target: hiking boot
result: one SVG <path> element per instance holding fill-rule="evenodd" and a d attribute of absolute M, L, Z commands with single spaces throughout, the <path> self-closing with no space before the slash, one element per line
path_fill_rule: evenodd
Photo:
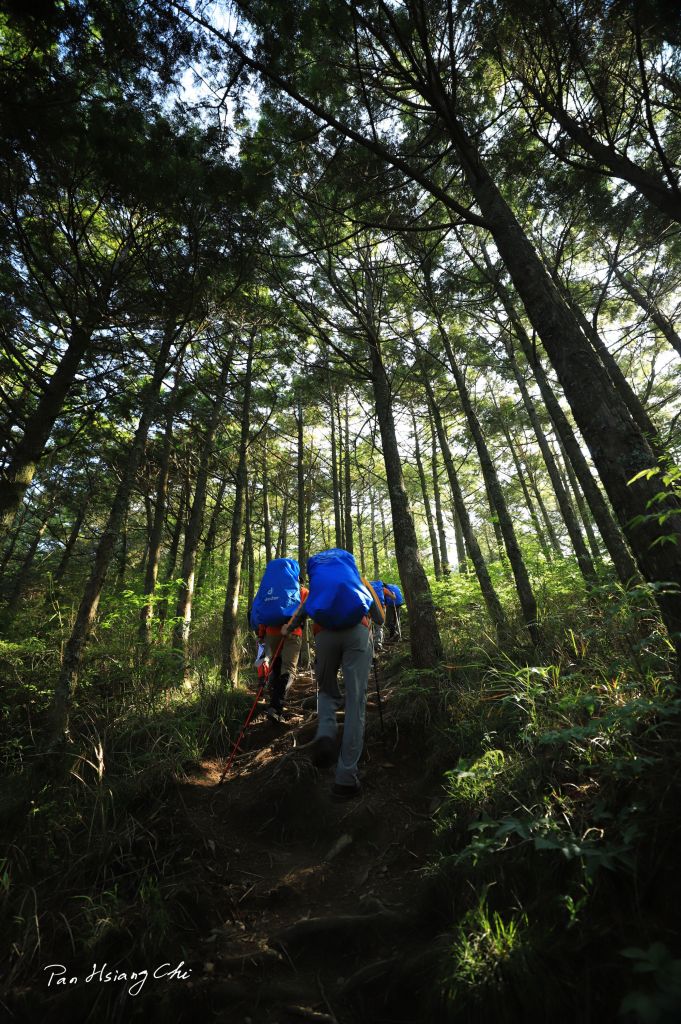
<path fill-rule="evenodd" d="M 335 764 L 337 759 L 336 752 L 336 744 L 331 738 L 323 736 L 313 741 L 309 749 L 309 755 L 312 762 L 316 767 L 323 768 L 330 767 Z"/>
<path fill-rule="evenodd" d="M 274 708 L 275 707 L 269 706 L 266 711 L 266 715 L 269 720 L 274 723 L 281 724 L 285 722 L 284 718 L 283 713 Z"/>
<path fill-rule="evenodd" d="M 335 783 L 332 788 L 331 793 L 332 798 L 336 800 L 348 800 L 360 795 L 362 789 L 361 784 L 358 782 L 351 785 L 346 785 Z"/>

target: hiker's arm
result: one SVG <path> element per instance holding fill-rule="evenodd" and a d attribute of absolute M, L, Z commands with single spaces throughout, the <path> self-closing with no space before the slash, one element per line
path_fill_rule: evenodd
<path fill-rule="evenodd" d="M 281 627 L 281 633 L 284 637 L 290 632 L 302 625 L 305 621 L 307 617 L 306 610 L 305 612 L 306 598 L 301 604 L 290 621 Z"/>

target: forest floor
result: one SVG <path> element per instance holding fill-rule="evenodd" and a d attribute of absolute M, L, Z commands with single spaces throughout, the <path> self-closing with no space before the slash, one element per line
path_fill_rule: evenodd
<path fill-rule="evenodd" d="M 270 723 L 259 708 L 227 778 L 219 785 L 224 762 L 207 760 L 178 787 L 179 804 L 175 832 L 185 831 L 196 873 L 193 884 L 200 909 L 191 916 L 204 920 L 186 959 L 192 978 L 161 996 L 178 1012 L 178 999 L 215 1021 L 275 1024 L 309 1020 L 346 1023 L 357 1020 L 411 1021 L 414 1016 L 395 1016 L 394 1001 L 387 1017 L 375 1009 L 383 1003 L 380 990 L 410 943 L 418 941 L 411 912 L 417 878 L 433 842 L 432 813 L 439 799 L 424 777 L 424 750 L 398 738 L 393 721 L 382 736 L 375 692 L 368 697 L 365 751 L 360 765 L 363 783 L 361 796 L 341 802 L 330 797 L 334 769 L 316 770 L 304 750 L 314 734 L 315 695 L 312 674 L 299 674 L 289 704 L 290 721 L 280 727 Z M 384 718 L 390 720 L 390 679 L 384 679 L 381 697 Z"/>

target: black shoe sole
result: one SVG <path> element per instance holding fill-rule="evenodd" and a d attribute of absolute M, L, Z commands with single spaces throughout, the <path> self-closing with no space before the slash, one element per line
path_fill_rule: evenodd
<path fill-rule="evenodd" d="M 344 801 L 347 800 L 352 799 L 360 795 L 362 791 L 361 785 L 357 785 L 356 787 L 335 785 L 334 786 L 331 791 L 331 795 L 334 800 Z"/>
<path fill-rule="evenodd" d="M 310 750 L 310 758 L 314 766 L 320 768 L 328 768 L 335 764 L 337 759 L 335 745 L 331 739 L 326 742 L 318 741 L 314 748 Z"/>

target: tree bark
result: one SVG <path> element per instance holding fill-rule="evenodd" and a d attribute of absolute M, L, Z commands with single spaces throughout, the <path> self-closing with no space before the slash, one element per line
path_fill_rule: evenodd
<path fill-rule="evenodd" d="M 551 274 L 560 292 L 574 314 L 580 328 L 596 353 L 610 380 L 633 419 L 647 440 L 654 454 L 659 455 L 663 450 L 656 427 L 627 380 L 614 357 L 601 337 L 600 333 L 585 315 L 557 274 Z"/>
<path fill-rule="evenodd" d="M 297 495 L 298 561 L 301 572 L 305 573 L 306 559 L 306 542 L 305 529 L 306 525 L 305 508 L 305 473 L 304 460 L 305 456 L 304 439 L 304 426 L 302 397 L 299 393 L 298 399 L 296 420 L 297 428 Z"/>
<path fill-rule="evenodd" d="M 367 311 L 368 341 L 374 398 L 380 432 L 390 500 L 398 568 L 410 619 L 410 643 L 413 663 L 416 668 L 435 668 L 442 658 L 443 650 L 429 583 L 419 557 L 418 543 L 404 483 L 400 453 L 395 430 L 390 386 L 383 362 L 378 334 L 374 326 L 373 285 L 369 273 L 365 271 L 365 300 Z"/>
<path fill-rule="evenodd" d="M 601 556 L 601 551 L 592 524 L 591 517 L 572 466 L 559 437 L 557 437 L 558 446 L 560 450 L 563 464 L 568 483 L 564 486 L 571 491 L 583 526 L 593 558 L 597 561 Z"/>
<path fill-rule="evenodd" d="M 425 514 L 430 540 L 435 575 L 436 579 L 440 579 L 442 571 L 438 542 L 423 464 L 418 436 L 418 430 L 414 411 L 412 407 L 411 412 L 415 450 L 415 458 L 422 492 Z"/>
<path fill-rule="evenodd" d="M 180 654 L 182 661 L 182 673 L 184 681 L 190 681 L 192 670 L 190 654 L 190 634 L 198 550 L 204 519 L 208 480 L 215 436 L 219 423 L 224 411 L 223 407 L 229 372 L 231 368 L 235 344 L 233 339 L 226 353 L 217 383 L 215 397 L 209 417 L 201 447 L 193 500 L 186 528 L 180 577 L 182 581 L 179 591 L 176 612 L 176 622 L 173 635 L 173 648 Z"/>
<path fill-rule="evenodd" d="M 378 544 L 376 530 L 375 507 L 375 493 L 372 485 L 370 488 L 370 505 L 371 527 L 371 541 L 373 565 L 374 579 L 376 580 L 380 579 L 380 570 L 378 550 Z"/>
<path fill-rule="evenodd" d="M 287 557 L 288 539 L 288 509 L 289 497 L 288 492 L 285 492 L 283 500 L 280 527 L 275 552 L 275 558 Z"/>
<path fill-rule="evenodd" d="M 425 371 L 422 377 L 449 480 L 453 500 L 464 538 L 467 550 L 472 562 L 491 620 L 500 640 L 507 634 L 507 625 L 502 606 L 491 580 L 480 548 L 472 528 L 445 432 L 441 414 L 434 395 L 432 387 Z"/>
<path fill-rule="evenodd" d="M 592 586 L 596 580 L 596 572 L 577 520 L 567 491 L 561 479 L 560 473 L 533 402 L 509 344 L 507 342 L 506 347 L 509 363 L 513 372 L 523 403 L 536 437 L 558 504 L 559 508 L 581 571 L 587 585 Z"/>
<path fill-rule="evenodd" d="M 453 508 L 453 522 L 455 534 L 455 542 L 457 553 L 457 569 L 460 574 L 465 575 L 468 573 L 468 560 L 466 552 L 465 541 L 462 528 L 456 508 Z"/>
<path fill-rule="evenodd" d="M 164 582 L 167 586 L 158 604 L 158 616 L 159 628 L 162 633 L 167 614 L 168 602 L 168 586 L 174 578 L 177 556 L 184 529 L 186 508 L 189 501 L 189 480 L 185 479 L 181 488 L 178 505 L 178 511 L 171 539 L 171 543 L 166 562 Z"/>
<path fill-rule="evenodd" d="M 44 513 L 39 522 L 38 528 L 35 532 L 14 579 L 9 595 L 8 604 L 8 614 L 12 618 L 18 609 L 19 602 L 28 583 L 31 571 L 40 542 L 45 532 L 52 510 L 50 509 Z"/>
<path fill-rule="evenodd" d="M 222 624 L 222 653 L 221 676 L 224 685 L 235 686 L 238 680 L 239 669 L 238 618 L 238 597 L 244 546 L 243 525 L 244 502 L 247 485 L 247 461 L 250 424 L 250 413 L 254 336 L 250 335 L 243 389 L 243 396 L 239 450 L 231 531 L 228 576 Z"/>
<path fill-rule="evenodd" d="M 92 333 L 85 325 L 73 324 L 68 344 L 33 413 L 28 417 L 23 426 L 23 435 L 14 450 L 6 470 L 0 474 L 0 535 L 6 534 L 11 528 L 14 517 L 33 478 L 38 463 L 68 394 L 74 382 L 82 359 L 91 341 Z M 12 451 L 12 445 L 9 441 L 8 448 Z"/>
<path fill-rule="evenodd" d="M 364 541 L 362 529 L 362 518 L 360 509 L 358 504 L 356 511 L 356 532 L 358 540 L 360 561 L 360 570 L 363 576 L 366 576 L 365 551 Z"/>
<path fill-rule="evenodd" d="M 630 553 L 620 528 L 613 518 L 594 478 L 574 432 L 554 393 L 541 363 L 534 353 L 532 343 L 515 309 L 510 294 L 499 282 L 497 289 L 525 358 L 533 373 L 557 436 L 564 446 L 620 580 L 625 583 L 638 576 L 638 569 Z M 485 252 L 485 257 L 489 270 L 491 265 Z"/>
<path fill-rule="evenodd" d="M 247 486 L 245 493 L 245 541 L 248 583 L 246 601 L 247 599 L 247 610 L 252 607 L 255 595 L 255 564 L 253 534 L 251 516 L 253 505 L 253 497 L 250 493 Z"/>
<path fill-rule="evenodd" d="M 515 581 L 518 596 L 528 633 L 535 647 L 540 642 L 536 601 L 498 476 L 469 393 L 465 379 L 456 359 L 448 334 L 441 321 L 437 310 L 433 308 L 438 329 L 456 385 L 467 424 L 475 445 L 492 511 L 496 516 Z"/>
<path fill-rule="evenodd" d="M 553 562 L 553 554 L 544 534 L 533 502 L 527 485 L 518 454 L 515 448 L 508 426 L 500 414 L 500 424 L 507 443 L 530 517 L 531 523 L 543 554 L 548 562 Z"/>
<path fill-rule="evenodd" d="M 227 483 L 227 477 L 220 482 L 211 516 L 208 530 L 206 534 L 200 561 L 196 587 L 197 591 L 201 589 L 205 583 L 211 563 L 216 541 Z"/>
<path fill-rule="evenodd" d="M 519 446 L 519 456 L 522 462 L 544 524 L 545 529 L 552 547 L 557 557 L 560 559 L 564 557 L 563 551 L 547 508 L 540 490 L 536 475 L 530 463 L 527 453 Z"/>
<path fill-rule="evenodd" d="M 431 464 L 434 502 L 440 553 L 440 560 L 442 575 L 446 577 L 450 572 L 450 567 L 444 520 L 443 508 L 441 498 L 437 452 L 436 433 L 431 414 L 428 408 L 428 414 L 431 443 Z M 457 547 L 457 557 L 459 557 L 459 566 L 463 565 L 462 573 L 466 571 L 465 562 L 466 562 L 462 536 L 461 539 L 461 551 L 459 548 L 460 526 L 458 535 L 456 532 L 458 520 L 454 513 L 455 536 Z"/>
<path fill-rule="evenodd" d="M 174 406 L 170 396 L 166 411 L 164 436 L 159 461 L 154 507 L 149 539 L 143 592 L 148 599 L 140 610 L 138 637 L 144 651 L 148 652 L 151 640 L 151 626 L 153 615 L 153 598 L 158 577 L 166 513 L 173 431 Z"/>
<path fill-rule="evenodd" d="M 328 365 L 328 356 L 327 359 L 327 376 L 329 392 L 329 398 L 331 433 L 331 445 L 332 479 L 335 534 L 335 547 L 343 548 L 343 537 L 340 501 L 340 487 L 338 467 L 338 451 L 336 434 L 335 411 L 335 400 L 330 371 Z"/>
<path fill-rule="evenodd" d="M 344 421 L 344 446 L 345 450 L 344 463 L 344 510 L 345 514 L 344 537 L 344 546 L 350 553 L 354 553 L 352 510 L 351 457 L 349 421 L 348 394 L 346 390 L 345 398 Z"/>
<path fill-rule="evenodd" d="M 87 507 L 84 497 L 83 502 L 75 518 L 61 557 L 59 564 L 53 576 L 53 585 L 55 589 L 58 589 L 63 579 L 73 551 L 85 519 Z"/>
<path fill-rule="evenodd" d="M 267 456 L 267 440 L 265 433 L 263 444 L 262 469 L 262 489 L 264 542 L 266 562 L 269 563 L 273 558 L 272 536 L 269 497 L 268 467 Z"/>
<path fill-rule="evenodd" d="M 498 250 L 507 267 L 529 317 L 542 340 L 622 527 L 645 579 L 656 586 L 656 599 L 678 654 L 681 654 L 681 590 L 666 585 L 681 580 L 681 507 L 675 499 L 658 500 L 659 482 L 644 475 L 632 483 L 633 476 L 656 468 L 656 460 L 650 445 L 622 402 L 567 304 L 563 301 L 518 221 L 484 166 L 472 142 L 458 121 L 450 124 L 451 137 L 460 156 L 468 182 L 491 229 Z M 662 525 L 657 517 L 647 518 L 652 506 L 669 517 Z M 675 537 L 676 543 L 662 543 L 662 537 Z"/>

